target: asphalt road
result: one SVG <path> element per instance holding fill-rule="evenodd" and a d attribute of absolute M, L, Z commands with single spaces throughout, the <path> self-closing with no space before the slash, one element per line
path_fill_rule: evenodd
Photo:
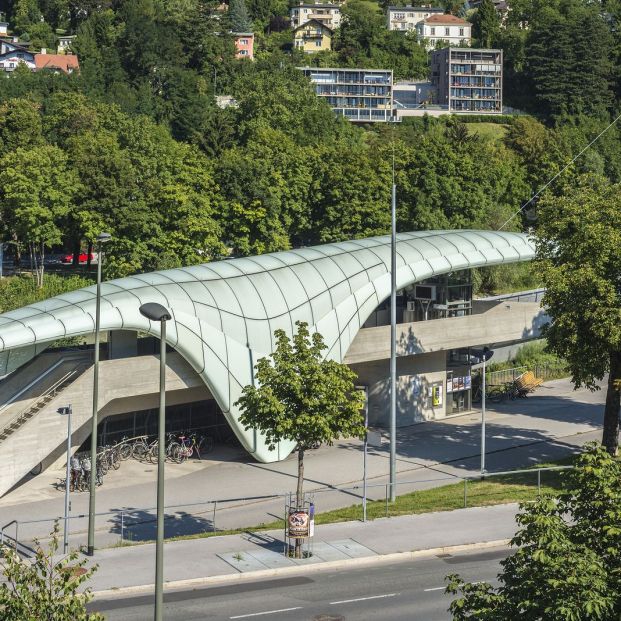
<path fill-rule="evenodd" d="M 267 621 L 378 621 L 445 621 L 450 619 L 447 609 L 451 598 L 444 594 L 445 575 L 456 572 L 469 581 L 494 581 L 499 571 L 499 561 L 508 554 L 506 547 L 479 552 L 463 553 L 388 565 L 380 565 L 354 570 L 336 572 L 330 571 L 258 581 L 167 593 L 165 597 L 164 620 L 173 621 L 259 619 Z M 91 610 L 102 612 L 108 620 L 140 621 L 153 619 L 153 596 L 135 597 L 96 601 L 90 605 Z"/>

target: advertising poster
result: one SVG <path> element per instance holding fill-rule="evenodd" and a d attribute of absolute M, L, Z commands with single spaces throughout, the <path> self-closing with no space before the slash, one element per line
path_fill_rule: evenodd
<path fill-rule="evenodd" d="M 306 509 L 301 509 L 289 508 L 288 525 L 288 533 L 290 538 L 304 538 L 309 537 L 310 527 L 310 521 L 309 514 Z"/>
<path fill-rule="evenodd" d="M 447 378 L 446 385 L 446 392 L 448 393 L 452 393 L 453 389 L 453 379 L 451 378 Z"/>
<path fill-rule="evenodd" d="M 471 389 L 471 376 L 467 376 L 463 379 L 465 380 L 464 383 L 465 389 Z"/>
<path fill-rule="evenodd" d="M 459 390 L 459 379 L 461 378 L 455 377 L 453 379 L 452 388 L 453 392 Z"/>

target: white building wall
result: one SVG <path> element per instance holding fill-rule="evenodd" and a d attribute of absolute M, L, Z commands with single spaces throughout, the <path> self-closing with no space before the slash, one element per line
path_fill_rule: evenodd
<path fill-rule="evenodd" d="M 444 42 L 449 46 L 458 47 L 464 43 L 470 45 L 472 37 L 472 27 L 470 24 L 460 25 L 449 25 L 427 24 L 421 21 L 417 26 L 417 31 L 420 37 L 427 40 L 429 49 L 433 49 L 437 42 Z"/>

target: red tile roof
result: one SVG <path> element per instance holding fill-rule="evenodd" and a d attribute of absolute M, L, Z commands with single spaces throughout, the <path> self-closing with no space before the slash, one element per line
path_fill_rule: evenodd
<path fill-rule="evenodd" d="M 470 23 L 463 19 L 449 14 L 445 14 L 441 15 L 431 15 L 423 21 L 427 24 L 456 25 L 470 25 Z"/>
<path fill-rule="evenodd" d="M 66 73 L 69 73 L 79 69 L 78 57 L 74 55 L 52 54 L 36 54 L 34 58 L 35 62 L 35 66 L 37 70 L 45 69 L 60 70 Z"/>

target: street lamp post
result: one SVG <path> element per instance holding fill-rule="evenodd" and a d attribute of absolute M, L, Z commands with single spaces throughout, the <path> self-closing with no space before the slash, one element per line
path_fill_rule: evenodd
<path fill-rule="evenodd" d="M 164 522 L 164 474 L 165 452 L 165 380 L 166 358 L 166 321 L 171 320 L 171 314 L 165 307 L 157 303 L 147 303 L 140 306 L 140 313 L 152 322 L 160 321 L 160 384 L 158 430 L 158 458 L 157 481 L 157 523 L 156 546 L 155 598 L 154 621 L 161 621 L 163 605 L 163 564 Z"/>
<path fill-rule="evenodd" d="M 493 356 L 494 352 L 487 347 L 485 347 L 481 350 L 475 350 L 472 352 L 478 359 L 483 364 L 482 369 L 481 392 L 481 465 L 480 469 L 482 476 L 486 471 L 485 465 L 486 447 L 486 362 Z"/>
<path fill-rule="evenodd" d="M 394 503 L 396 496 L 396 186 L 393 179 L 392 191 L 391 210 L 391 300 L 390 306 L 391 310 L 390 336 L 391 340 L 390 359 L 390 462 L 389 468 L 390 494 L 390 501 Z"/>
<path fill-rule="evenodd" d="M 103 253 L 103 244 L 111 240 L 111 234 L 103 232 L 96 237 L 96 244 L 98 253 L 97 266 L 96 305 L 95 330 L 93 394 L 92 409 L 91 450 L 91 472 L 89 488 L 89 515 L 88 532 L 87 555 L 94 556 L 95 506 L 97 459 L 97 443 L 98 409 L 100 338 L 100 308 Z"/>
<path fill-rule="evenodd" d="M 68 553 L 68 524 L 70 504 L 69 497 L 70 491 L 71 469 L 70 463 L 71 459 L 71 445 L 72 425 L 71 423 L 72 407 L 70 403 L 69 405 L 58 409 L 58 413 L 65 415 L 67 415 L 67 433 L 66 462 L 65 500 L 64 521 L 64 528 L 63 551 L 64 555 Z"/>

